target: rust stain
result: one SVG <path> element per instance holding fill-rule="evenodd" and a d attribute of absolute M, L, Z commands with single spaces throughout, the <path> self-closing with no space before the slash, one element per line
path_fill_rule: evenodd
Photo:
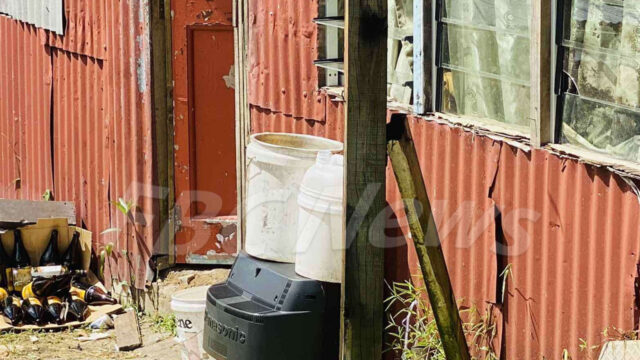
<path fill-rule="evenodd" d="M 143 287 L 147 273 L 147 264 L 158 230 L 154 221 L 157 195 L 153 187 L 151 98 L 149 84 L 150 63 L 148 1 L 101 1 L 65 0 L 66 29 L 63 37 L 0 16 L 0 41 L 7 51 L 0 59 L 0 197 L 38 199 L 48 190 L 52 190 L 56 199 L 75 201 L 79 224 L 83 224 L 94 233 L 94 246 L 97 250 L 106 243 L 125 244 L 121 250 L 128 250 L 136 276 L 136 287 Z M 129 220 L 112 206 L 111 202 L 121 197 L 136 202 L 134 241 L 126 241 L 124 232 L 99 235 L 104 229 L 115 227 L 125 229 Z M 119 271 L 123 278 L 128 278 L 128 263 L 121 261 Z"/>
<path fill-rule="evenodd" d="M 318 15 L 318 1 L 273 0 L 251 1 L 249 5 L 250 28 L 249 61 L 249 102 L 261 108 L 299 118 L 318 121 L 325 121 L 326 97 L 322 96 L 318 89 L 318 72 L 313 63 L 318 54 L 317 27 L 311 21 Z"/>
<path fill-rule="evenodd" d="M 615 327 L 627 331 L 635 329 L 638 322 L 636 289 L 640 235 L 637 230 L 640 207 L 636 194 L 625 180 L 604 169 L 600 169 L 540 150 L 524 151 L 492 139 L 420 117 L 409 118 L 442 241 L 456 296 L 463 300 L 463 306 L 475 305 L 480 309 L 490 309 L 498 332 L 493 345 L 503 359 L 560 358 L 565 348 L 575 357 L 587 356 L 580 350 L 580 338 L 597 345 L 603 340 L 602 330 Z M 408 232 L 400 199 L 392 172 L 387 168 L 387 200 L 390 205 L 387 232 L 386 275 L 388 281 L 404 280 L 419 272 L 418 262 Z M 323 123 L 289 116 L 253 105 L 251 111 L 251 131 L 255 133 L 267 131 L 301 133 L 340 139 L 343 126 L 343 103 L 330 102 L 335 105 Z M 502 293 L 502 273 L 508 266 L 511 270 L 506 279 L 506 290 Z"/>
<path fill-rule="evenodd" d="M 3 47 L 3 54 L 0 58 L 0 198 L 39 199 L 47 189 L 53 190 L 53 179 L 51 161 L 50 119 L 52 75 L 50 51 L 42 45 L 46 36 L 45 31 L 0 15 L 0 43 Z"/>

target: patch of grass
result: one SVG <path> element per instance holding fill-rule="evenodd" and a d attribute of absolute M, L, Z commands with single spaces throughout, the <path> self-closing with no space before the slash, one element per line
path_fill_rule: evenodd
<path fill-rule="evenodd" d="M 435 319 L 424 287 L 417 287 L 410 282 L 389 284 L 391 294 L 386 300 L 386 311 L 389 317 L 386 333 L 390 340 L 387 351 L 392 351 L 400 356 L 402 360 L 446 360 L 442 344 Z M 492 310 L 489 306 L 481 312 L 477 307 L 461 310 L 461 316 L 466 320 L 463 327 L 473 359 L 497 360 L 497 355 L 493 346 L 498 333 L 492 314 Z"/>
<path fill-rule="evenodd" d="M 176 337 L 177 332 L 176 319 L 174 314 L 163 314 L 157 313 L 150 316 L 151 325 L 151 329 L 155 332 L 160 333 L 169 333 Z"/>

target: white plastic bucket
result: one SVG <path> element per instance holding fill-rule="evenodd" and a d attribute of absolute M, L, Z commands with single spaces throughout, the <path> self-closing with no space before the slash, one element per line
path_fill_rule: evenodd
<path fill-rule="evenodd" d="M 298 199 L 299 211 L 297 251 L 295 269 L 299 275 L 321 281 L 337 283 L 342 282 L 342 271 L 344 262 L 343 225 L 344 201 L 343 156 L 322 152 L 318 154 L 316 164 L 308 170 L 301 185 Z"/>
<path fill-rule="evenodd" d="M 342 143 L 324 138 L 306 135 L 275 133 L 254 134 L 247 148 L 247 200 L 245 249 L 250 255 L 266 260 L 290 263 L 295 263 L 298 214 L 297 198 L 301 181 L 307 169 L 313 165 L 319 151 L 340 152 L 343 148 Z"/>
<path fill-rule="evenodd" d="M 177 341 L 182 343 L 182 360 L 192 360 L 211 359 L 204 350 L 203 345 L 203 335 L 206 300 L 206 296 L 209 286 L 203 286 L 180 291 L 172 296 L 171 308 L 174 313 L 176 318 L 177 334 Z"/>

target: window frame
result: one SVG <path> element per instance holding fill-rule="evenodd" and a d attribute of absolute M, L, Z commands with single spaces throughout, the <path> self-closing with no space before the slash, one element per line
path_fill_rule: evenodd
<path fill-rule="evenodd" d="M 443 0 L 414 0 L 414 99 L 413 112 L 418 115 L 432 116 L 463 127 L 479 129 L 483 132 L 503 137 L 510 142 L 514 140 L 534 148 L 545 148 L 562 156 L 567 156 L 596 165 L 605 166 L 624 174 L 640 177 L 640 164 L 569 144 L 560 143 L 561 137 L 564 92 L 563 61 L 564 55 L 563 38 L 565 2 L 570 0 L 532 0 L 531 5 L 530 78 L 531 86 L 530 109 L 530 128 L 527 134 L 497 121 L 440 112 L 442 73 L 440 65 L 442 44 L 440 40 L 443 23 L 439 21 Z"/>

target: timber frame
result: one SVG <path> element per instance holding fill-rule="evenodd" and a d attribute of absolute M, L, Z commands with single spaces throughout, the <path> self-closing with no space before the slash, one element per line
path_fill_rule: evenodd
<path fill-rule="evenodd" d="M 533 1 L 531 7 L 530 76 L 531 89 L 530 108 L 530 126 L 526 132 L 496 121 L 442 113 L 438 111 L 438 85 L 440 81 L 436 65 L 439 60 L 439 45 L 438 36 L 441 25 L 438 20 L 441 0 L 414 0 L 414 104 L 411 110 L 414 114 L 435 121 L 449 123 L 482 134 L 501 139 L 519 148 L 526 149 L 537 148 L 546 150 L 558 156 L 574 159 L 597 166 L 605 167 L 625 178 L 640 179 L 640 164 L 616 158 L 568 144 L 560 143 L 562 120 L 562 80 L 560 75 L 562 71 L 562 54 L 563 25 L 562 10 L 567 0 L 543 0 Z"/>
<path fill-rule="evenodd" d="M 154 131 L 153 138 L 155 170 L 154 176 L 155 194 L 158 205 L 158 244 L 153 251 L 161 255 L 156 260 L 159 270 L 169 267 L 175 263 L 175 219 L 173 215 L 173 209 L 175 205 L 174 170 L 174 155 L 173 130 L 173 101 L 172 60 L 171 0 L 151 0 L 150 4 L 152 59 L 152 88 Z"/>
<path fill-rule="evenodd" d="M 342 334 L 341 359 L 358 360 L 381 359 L 383 350 L 384 244 L 385 238 L 383 221 L 376 221 L 376 217 L 386 208 L 386 167 L 387 161 L 386 138 L 387 88 L 387 48 L 388 24 L 387 0 L 345 0 L 345 76 L 346 80 L 345 159 L 345 192 L 346 202 L 344 230 L 346 257 L 342 296 Z"/>
<path fill-rule="evenodd" d="M 175 265 L 176 260 L 175 247 L 175 235 L 177 228 L 177 219 L 176 214 L 180 213 L 175 204 L 174 159 L 174 144 L 172 135 L 174 131 L 173 104 L 172 36 L 171 0 L 153 0 L 150 2 L 151 14 L 152 66 L 154 137 L 154 157 L 155 165 L 154 183 L 157 187 L 158 217 L 158 242 L 159 246 L 154 250 L 161 255 L 156 259 L 159 270 Z M 239 220 L 238 233 L 238 252 L 243 248 L 244 218 L 244 205 L 243 201 L 246 187 L 245 166 L 245 149 L 248 142 L 250 125 L 249 116 L 247 70 L 247 54 L 249 42 L 248 20 L 248 0 L 233 0 L 233 19 L 234 37 L 236 113 L 236 138 L 237 154 L 236 158 L 238 206 L 237 211 Z"/>

